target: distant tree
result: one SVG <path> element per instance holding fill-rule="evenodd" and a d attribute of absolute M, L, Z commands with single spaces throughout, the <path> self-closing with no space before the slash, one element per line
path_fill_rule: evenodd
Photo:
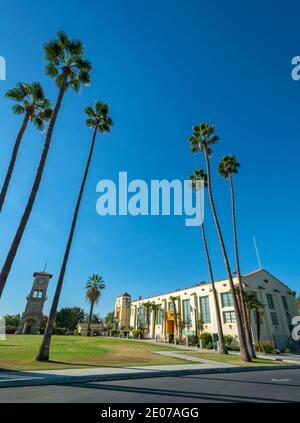
<path fill-rule="evenodd" d="M 114 321 L 114 311 L 109 312 L 106 316 L 105 315 L 104 322 L 107 324 L 112 324 Z"/>
<path fill-rule="evenodd" d="M 77 324 L 83 320 L 84 320 L 85 314 L 84 310 L 82 308 L 74 306 L 75 307 L 65 307 L 59 310 L 56 314 L 55 324 L 56 328 L 65 328 L 69 330 L 73 330 L 76 328 Z"/>
<path fill-rule="evenodd" d="M 91 318 L 92 323 L 94 323 L 99 324 L 103 322 L 103 320 L 100 316 L 100 314 L 93 314 Z"/>
<path fill-rule="evenodd" d="M 6 326 L 10 326 L 17 327 L 19 326 L 21 319 L 21 314 L 9 315 L 8 314 L 4 316 Z"/>
<path fill-rule="evenodd" d="M 151 313 L 150 315 L 152 308 L 152 303 L 149 301 L 148 301 L 143 304 L 143 305 L 146 310 L 146 319 L 147 335 L 148 339 L 150 336 L 150 319 Z"/>
<path fill-rule="evenodd" d="M 102 290 L 105 289 L 105 283 L 102 276 L 95 274 L 94 274 L 89 277 L 85 287 L 86 289 L 86 298 L 90 304 L 90 311 L 88 319 L 87 337 L 88 336 L 90 336 L 90 326 L 92 322 L 93 310 L 95 304 L 97 304 L 100 298 Z"/>
<path fill-rule="evenodd" d="M 300 294 L 295 298 L 297 299 L 295 299 L 298 311 L 299 315 L 300 313 Z"/>

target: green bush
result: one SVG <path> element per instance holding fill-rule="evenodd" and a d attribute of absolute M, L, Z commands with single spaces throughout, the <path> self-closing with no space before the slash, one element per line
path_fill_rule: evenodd
<path fill-rule="evenodd" d="M 225 344 L 226 348 L 229 350 L 235 351 L 239 351 L 240 349 L 239 345 L 235 337 L 234 337 L 230 335 L 226 335 L 224 336 Z"/>
<path fill-rule="evenodd" d="M 204 332 L 200 334 L 199 339 L 200 340 L 202 341 L 202 346 L 203 348 L 212 349 L 213 347 L 213 342 L 212 336 L 211 334 L 207 332 Z"/>
<path fill-rule="evenodd" d="M 113 330 L 110 330 L 110 335 L 111 337 L 118 336 L 120 334 L 119 330 L 115 329 L 111 329 Z"/>

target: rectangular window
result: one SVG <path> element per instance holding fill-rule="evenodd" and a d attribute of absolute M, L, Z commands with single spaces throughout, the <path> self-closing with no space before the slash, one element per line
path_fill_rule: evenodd
<path fill-rule="evenodd" d="M 211 318 L 209 302 L 209 296 L 199 297 L 200 309 L 200 316 L 201 320 L 205 323 L 211 323 Z"/>
<path fill-rule="evenodd" d="M 232 307 L 233 305 L 233 300 L 231 292 L 226 292 L 221 294 L 222 304 L 223 307 Z"/>
<path fill-rule="evenodd" d="M 224 319 L 224 323 L 234 323 L 236 322 L 235 315 L 234 311 L 228 311 L 223 313 Z"/>
<path fill-rule="evenodd" d="M 266 294 L 268 306 L 270 309 L 274 309 L 275 308 L 274 305 L 273 299 L 271 294 Z"/>
<path fill-rule="evenodd" d="M 188 299 L 182 301 L 183 309 L 183 321 L 190 323 L 191 321 L 191 317 L 190 300 Z"/>
<path fill-rule="evenodd" d="M 139 306 L 137 312 L 137 325 L 141 325 L 142 323 L 142 306 Z"/>
<path fill-rule="evenodd" d="M 174 303 L 172 302 L 168 302 L 168 310 L 173 312 L 174 310 Z"/>
<path fill-rule="evenodd" d="M 156 325 L 161 325 L 162 323 L 162 315 L 163 311 L 161 307 L 161 305 L 158 310 L 156 312 Z"/>
<path fill-rule="evenodd" d="M 271 312 L 271 314 L 270 312 L 271 318 L 273 325 L 279 325 L 278 318 L 277 319 L 277 314 L 275 312 Z"/>
<path fill-rule="evenodd" d="M 283 307 L 285 311 L 286 312 L 288 313 L 289 311 L 286 297 L 283 296 L 281 297 L 282 301 Z"/>

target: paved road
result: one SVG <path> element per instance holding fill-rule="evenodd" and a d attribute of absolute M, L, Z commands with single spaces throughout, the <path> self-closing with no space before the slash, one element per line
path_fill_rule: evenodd
<path fill-rule="evenodd" d="M 226 374 L 194 375 L 175 377 L 161 377 L 145 379 L 135 379 L 123 381 L 98 382 L 94 383 L 84 383 L 60 386 L 61 385 L 9 388 L 0 388 L 0 402 L 93 402 L 112 403 L 116 402 L 141 403 L 145 402 L 158 403 L 167 403 L 192 402 L 196 403 L 207 402 L 231 402 L 235 403 L 244 402 L 300 402 L 300 370 L 279 370 L 250 372 Z"/>

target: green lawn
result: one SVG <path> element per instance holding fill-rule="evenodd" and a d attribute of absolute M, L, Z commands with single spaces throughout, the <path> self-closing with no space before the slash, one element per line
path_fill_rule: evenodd
<path fill-rule="evenodd" d="M 51 355 L 51 361 L 47 363 L 36 362 L 34 359 L 40 345 L 42 338 L 41 336 L 22 335 L 8 335 L 6 341 L 0 341 L 0 370 L 28 370 L 51 369 L 73 368 L 95 366 L 114 366 L 119 367 L 141 365 L 187 364 L 188 361 L 174 358 L 161 356 L 152 352 L 154 350 L 174 350 L 173 348 L 159 344 L 155 345 L 136 341 L 96 337 L 66 336 L 53 336 L 52 340 Z"/>

